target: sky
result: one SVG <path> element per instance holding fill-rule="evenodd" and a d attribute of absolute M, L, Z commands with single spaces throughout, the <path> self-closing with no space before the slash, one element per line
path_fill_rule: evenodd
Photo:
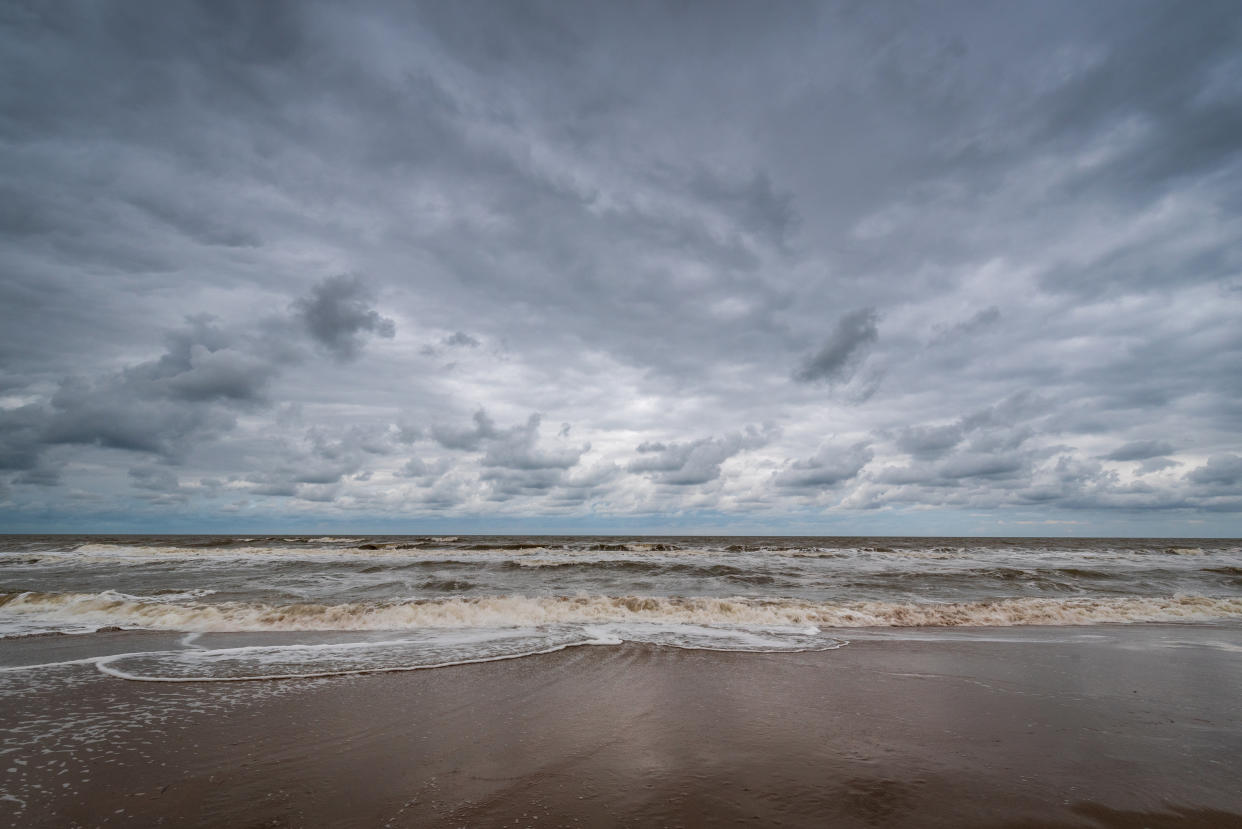
<path fill-rule="evenodd" d="M 1242 536 L 1242 6 L 1235 2 L 634 2 L 6 2 L 0 3 L 0 363 L 0 530 L 12 532 L 464 532 Z"/>

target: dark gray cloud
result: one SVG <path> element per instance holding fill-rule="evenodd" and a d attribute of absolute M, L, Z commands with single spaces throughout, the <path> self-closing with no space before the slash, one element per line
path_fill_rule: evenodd
<path fill-rule="evenodd" d="M 803 488 L 819 488 L 832 487 L 854 478 L 874 458 L 874 453 L 863 443 L 843 448 L 825 446 L 810 458 L 793 462 L 774 477 L 775 484 L 780 487 Z"/>
<path fill-rule="evenodd" d="M 1231 454 L 1224 454 L 1210 457 L 1205 464 L 1189 472 L 1186 476 L 1192 483 L 1228 486 L 1236 486 L 1242 478 L 1242 456 Z"/>
<path fill-rule="evenodd" d="M 499 427 L 484 409 L 473 413 L 473 427 L 432 426 L 430 437 L 443 449 L 472 452 L 484 450 L 478 461 L 478 471 L 473 480 L 477 486 L 472 492 L 486 502 L 505 502 L 520 498 L 542 498 L 559 489 L 558 504 L 567 501 L 581 502 L 603 483 L 603 479 L 571 479 L 569 473 L 590 449 L 590 443 L 578 445 L 568 443 L 570 426 L 563 423 L 555 438 L 549 441 L 541 440 L 542 417 L 537 413 L 531 414 L 524 423 L 504 428 Z M 440 480 L 453 466 L 447 458 L 432 465 L 416 456 L 408 460 L 399 473 L 403 477 Z M 457 498 L 464 498 L 469 490 L 471 477 L 458 475 L 454 484 Z M 436 493 L 437 499 L 446 496 L 443 488 Z"/>
<path fill-rule="evenodd" d="M 807 359 L 804 364 L 793 376 L 800 382 L 833 381 L 848 379 L 864 349 L 878 338 L 877 322 L 878 316 L 874 308 L 865 308 L 842 315 L 821 348 Z"/>
<path fill-rule="evenodd" d="M 33 470 L 40 462 L 41 438 L 46 424 L 46 413 L 40 406 L 27 405 L 0 411 L 0 470 Z"/>
<path fill-rule="evenodd" d="M 390 338 L 395 335 L 395 323 L 390 319 L 384 318 L 370 306 L 373 296 L 359 277 L 343 275 L 329 278 L 315 285 L 309 296 L 298 300 L 293 306 L 296 314 L 305 325 L 312 338 L 338 359 L 349 360 L 356 358 L 367 334 Z"/>
<path fill-rule="evenodd" d="M 233 427 L 234 415 L 225 408 L 201 405 L 165 394 L 159 376 L 153 381 L 140 372 L 134 377 L 123 372 L 91 382 L 78 379 L 66 380 L 51 398 L 45 426 L 40 435 L 40 442 L 45 445 L 78 444 L 162 455 L 173 460 L 181 459 L 193 443 L 219 434 Z"/>
<path fill-rule="evenodd" d="M 49 448 L 64 445 L 91 446 L 159 456 L 180 464 L 201 444 L 214 440 L 235 428 L 237 415 L 265 409 L 271 402 L 266 395 L 273 381 L 301 357 L 294 342 L 287 339 L 297 331 L 282 317 L 261 318 L 258 334 L 224 326 L 210 315 L 194 315 L 165 335 L 165 351 L 160 357 L 89 377 L 64 377 L 42 405 L 28 405 L 0 411 L 0 468 L 25 470 L 24 482 L 51 483 L 55 473 L 46 467 Z M 327 281 L 316 288 L 312 300 L 295 303 L 299 307 L 319 297 Z"/>
<path fill-rule="evenodd" d="M 174 471 L 166 467 L 146 465 L 130 468 L 128 473 L 131 485 L 140 499 L 150 505 L 182 505 L 189 501 L 190 493 L 182 487 L 180 480 Z"/>
<path fill-rule="evenodd" d="M 471 451 L 478 449 L 484 441 L 494 439 L 500 436 L 494 422 L 483 409 L 474 412 L 473 418 L 474 426 L 465 428 L 455 428 L 450 426 L 436 425 L 431 428 L 431 437 L 444 448 Z"/>
<path fill-rule="evenodd" d="M 981 477 L 992 478 L 1008 478 L 1020 473 L 1026 466 L 1026 458 L 1015 453 L 982 452 L 958 455 L 939 464 L 936 470 L 941 479 L 955 479 Z"/>
<path fill-rule="evenodd" d="M 628 464 L 627 470 L 636 473 L 649 473 L 652 480 L 658 483 L 685 486 L 707 483 L 720 477 L 722 463 L 740 453 L 767 445 L 772 436 L 771 429 L 761 429 L 751 426 L 745 430 L 727 434 L 721 437 L 709 437 L 682 443 L 657 444 L 645 443 L 637 447 L 641 455 Z"/>
<path fill-rule="evenodd" d="M 947 327 L 940 325 L 936 326 L 937 332 L 932 340 L 932 344 L 941 344 L 960 337 L 966 337 L 984 330 L 996 324 L 1003 316 L 998 306 L 992 305 L 975 313 L 968 318 L 962 321 Z"/>
<path fill-rule="evenodd" d="M 1016 512 L 1036 522 L 1072 511 L 1082 532 L 1131 532 L 1139 523 L 1173 534 L 1239 534 L 1242 488 L 1234 469 L 1242 411 L 1242 256 L 1236 243 L 1242 199 L 1242 13 L 1235 2 L 1061 2 L 1006 7 L 957 4 L 794 5 L 779 15 L 745 2 L 679 6 L 560 3 L 310 3 L 12 4 L 0 18 L 0 224 L 0 522 L 50 526 L 87 504 L 159 523 L 162 515 L 494 516 L 575 530 L 603 516 L 737 513 L 771 528 L 819 509 L 832 532 L 879 508 L 892 531 L 1011 532 Z"/>
<path fill-rule="evenodd" d="M 1176 467 L 1181 465 L 1181 464 L 1168 458 L 1156 457 L 1143 461 L 1139 466 L 1138 473 L 1142 475 Z"/>
<path fill-rule="evenodd" d="M 184 327 L 173 331 L 167 337 L 167 351 L 157 360 L 126 368 L 121 378 L 129 387 L 149 387 L 144 396 L 158 395 L 189 402 L 228 401 L 239 403 L 263 402 L 265 388 L 281 367 L 272 354 L 258 353 L 254 343 L 242 343 L 236 333 L 224 331 L 210 316 L 188 317 Z"/>
<path fill-rule="evenodd" d="M 896 439 L 896 445 L 902 451 L 920 458 L 933 458 L 941 456 L 956 446 L 963 440 L 964 434 L 963 425 L 954 423 L 940 426 L 916 426 L 903 429 Z"/>
<path fill-rule="evenodd" d="M 1116 461 L 1129 461 L 1144 460 L 1172 454 L 1176 451 L 1172 444 L 1166 441 L 1152 440 L 1142 440 L 1129 442 L 1103 455 L 1104 459 Z"/>
<path fill-rule="evenodd" d="M 499 434 L 490 442 L 481 462 L 484 467 L 502 467 L 515 470 L 567 469 L 577 464 L 580 457 L 591 448 L 588 443 L 578 447 L 563 446 L 552 448 L 539 448 L 538 444 L 541 415 L 532 414 L 524 425 L 513 427 Z"/>
<path fill-rule="evenodd" d="M 793 195 L 789 192 L 777 193 L 766 173 L 756 173 L 749 181 L 740 182 L 718 177 L 705 170 L 699 170 L 689 183 L 689 191 L 705 201 L 715 204 L 735 216 L 740 228 L 770 239 L 775 244 L 782 245 L 801 221 L 795 209 Z"/>
<path fill-rule="evenodd" d="M 343 487 L 346 481 L 367 482 L 372 478 L 371 467 L 403 451 L 404 445 L 400 428 L 380 425 L 354 425 L 341 430 L 313 426 L 296 438 L 265 445 L 267 457 L 264 467 L 234 479 L 250 494 L 286 498 L 293 498 L 320 503 L 330 503 L 344 493 Z M 427 467 L 415 468 L 412 458 L 408 465 L 412 474 L 428 474 Z"/>

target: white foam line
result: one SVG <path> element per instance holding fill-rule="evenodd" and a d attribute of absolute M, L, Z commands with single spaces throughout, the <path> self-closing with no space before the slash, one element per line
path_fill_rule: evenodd
<path fill-rule="evenodd" d="M 143 653 L 139 655 L 157 655 L 190 653 L 197 656 L 206 654 L 213 655 L 238 654 L 273 651 L 303 651 L 345 649 L 363 649 L 380 646 L 410 644 L 413 640 L 405 639 L 362 642 L 348 642 L 308 644 L 302 643 L 261 645 L 211 649 L 196 645 L 196 649 L 156 651 Z M 117 658 L 134 655 L 132 654 L 120 654 Z M 111 659 L 111 655 L 100 658 Z"/>
<path fill-rule="evenodd" d="M 320 678 L 414 671 L 509 660 L 548 654 L 574 647 L 597 645 L 616 646 L 630 640 L 619 637 L 598 637 L 588 640 L 564 643 L 550 648 L 511 654 L 417 665 L 230 677 L 162 677 L 133 674 L 111 667 L 112 662 L 128 658 L 173 655 L 187 652 L 174 650 L 134 652 L 31 665 L 0 667 L 0 672 L 8 672 L 74 665 L 94 665 L 101 673 L 127 681 L 177 683 L 206 683 Z M 281 650 L 317 650 L 402 644 L 409 640 L 393 640 L 373 643 L 343 643 L 254 646 L 192 651 L 216 655 Z M 847 640 L 837 639 L 825 646 L 791 649 L 719 648 L 669 643 L 648 643 L 654 646 L 690 650 L 738 653 L 799 653 L 820 652 L 838 649 L 848 644 Z"/>
<path fill-rule="evenodd" d="M 153 657 L 191 653 L 196 655 L 205 654 L 237 654 L 261 651 L 272 651 L 342 649 L 353 647 L 361 648 L 376 646 L 408 643 L 410 640 L 387 640 L 378 642 L 354 643 L 293 644 L 283 645 L 254 646 L 214 649 L 208 649 L 194 645 L 194 649 L 145 651 L 103 655 L 72 660 L 11 666 L 0 666 L 0 673 L 5 673 L 75 665 L 88 665 L 93 664 L 99 667 L 104 662 L 136 657 Z M 189 635 L 196 637 L 202 634 L 196 633 Z"/>
<path fill-rule="evenodd" d="M 678 649 L 729 653 L 767 654 L 812 653 L 836 650 L 850 643 L 846 640 L 834 639 L 833 644 L 821 646 L 792 649 L 793 648 L 761 648 L 757 649 L 743 648 L 723 648 L 660 642 L 647 644 L 657 647 L 670 647 Z"/>
<path fill-rule="evenodd" d="M 137 652 L 84 658 L 80 659 L 54 662 L 11 666 L 0 666 L 0 673 L 6 673 L 74 665 L 83 665 L 96 664 L 102 659 L 160 655 L 168 653 L 176 653 L 176 651 L 155 651 L 153 652 Z"/>
<path fill-rule="evenodd" d="M 151 677 L 131 674 L 109 667 L 108 662 L 130 655 L 119 655 L 115 657 L 101 657 L 95 663 L 98 670 L 108 675 L 125 680 L 142 682 L 195 683 L 261 681 L 320 678 L 385 673 L 407 672 L 515 659 L 554 653 L 572 647 L 587 645 L 613 643 L 589 640 L 581 642 L 573 642 L 542 650 L 423 665 L 313 672 L 293 674 L 278 674 L 236 677 Z"/>

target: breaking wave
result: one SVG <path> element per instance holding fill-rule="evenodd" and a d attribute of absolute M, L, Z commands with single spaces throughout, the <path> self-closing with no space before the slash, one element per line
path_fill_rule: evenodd
<path fill-rule="evenodd" d="M 0 615 L 35 621 L 201 632 L 414 630 L 428 628 L 526 627 L 559 624 L 646 623 L 746 626 L 797 626 L 854 627 L 1076 625 L 1106 623 L 1207 621 L 1242 617 L 1242 597 L 1222 598 L 1195 596 L 1090 598 L 1015 598 L 991 601 L 924 603 L 867 601 L 826 603 L 786 599 L 626 596 L 527 597 L 523 596 L 459 597 L 406 601 L 385 601 L 335 604 L 183 601 L 198 596 L 135 596 L 108 591 L 100 593 L 0 593 Z"/>

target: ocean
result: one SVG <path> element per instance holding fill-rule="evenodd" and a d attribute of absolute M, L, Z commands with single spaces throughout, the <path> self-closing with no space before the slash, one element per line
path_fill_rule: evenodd
<path fill-rule="evenodd" d="M 71 635 L 118 628 L 163 631 L 180 635 L 157 650 L 87 653 L 74 658 L 116 678 L 163 682 L 275 679 L 400 671 L 528 656 L 574 647 L 607 647 L 633 642 L 674 648 L 746 652 L 817 651 L 846 647 L 852 638 L 905 628 L 947 634 L 959 628 L 1092 625 L 1102 623 L 1215 623 L 1242 618 L 1242 543 L 1237 540 L 962 538 L 432 536 L 48 536 L 0 536 L 0 638 Z"/>

